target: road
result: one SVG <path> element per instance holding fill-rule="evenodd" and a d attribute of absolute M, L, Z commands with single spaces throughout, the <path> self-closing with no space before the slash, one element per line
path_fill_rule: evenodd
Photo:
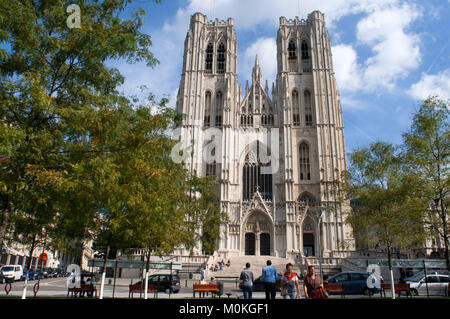
<path fill-rule="evenodd" d="M 40 288 L 37 295 L 39 297 L 67 297 L 67 282 L 68 278 L 51 278 L 49 279 L 44 279 L 40 281 Z M 114 289 L 114 298 L 128 298 L 128 286 L 132 281 L 129 279 L 118 279 L 114 288 L 112 284 L 105 284 L 104 293 L 104 298 L 112 298 Z M 158 293 L 158 298 L 192 298 L 192 283 L 195 281 L 182 280 L 181 283 L 182 286 L 180 292 L 175 294 L 170 294 L 162 292 Z M 242 298 L 243 296 L 242 291 L 238 289 L 234 283 L 224 283 L 224 294 L 222 297 L 227 298 L 227 293 L 231 294 L 230 298 Z M 11 284 L 11 289 L 9 296 L 21 297 L 23 292 L 24 282 L 19 281 Z M 27 297 L 34 297 L 33 287 L 37 281 L 29 281 L 27 287 Z M 253 299 L 264 299 L 266 295 L 262 292 L 253 292 Z M 7 284 L 0 284 L 0 297 L 6 297 L 5 286 Z M 363 295 L 348 295 L 344 298 L 371 298 Z M 329 298 L 342 298 L 338 295 L 334 295 Z M 133 298 L 139 298 L 139 294 L 135 294 Z M 277 298 L 281 298 L 279 291 L 277 294 Z M 97 288 L 99 291 L 99 283 L 96 283 Z M 153 297 L 153 294 L 149 294 L 149 297 Z M 379 297 L 379 293 L 375 297 Z M 133 281 L 136 282 L 137 278 Z"/>

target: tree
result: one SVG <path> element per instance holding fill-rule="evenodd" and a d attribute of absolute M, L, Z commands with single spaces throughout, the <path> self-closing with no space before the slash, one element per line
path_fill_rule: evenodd
<path fill-rule="evenodd" d="M 417 195 L 421 192 L 414 177 L 406 173 L 398 148 L 388 143 L 376 142 L 367 147 L 356 150 L 351 155 L 350 168 L 346 186 L 349 198 L 354 205 L 346 220 L 353 227 L 355 238 L 361 243 L 372 245 L 378 245 L 384 249 L 387 255 L 392 285 L 394 281 L 392 270 L 392 247 L 407 248 L 415 247 L 423 241 L 423 217 L 424 207 Z"/>
<path fill-rule="evenodd" d="M 444 252 L 447 268 L 450 271 L 449 246 L 450 237 L 448 212 L 449 196 L 450 138 L 449 123 L 449 104 L 436 97 L 431 97 L 424 101 L 413 117 L 413 121 L 410 130 L 403 134 L 404 154 L 410 170 L 416 176 L 417 184 L 421 186 L 421 197 L 426 207 L 426 217 L 424 221 L 431 236 L 436 237 L 436 234 L 440 237 L 444 246 Z"/>
<path fill-rule="evenodd" d="M 157 61 L 149 50 L 151 43 L 150 36 L 140 32 L 144 11 L 140 9 L 128 19 L 120 19 L 119 15 L 132 0 L 82 1 L 77 2 L 81 9 L 81 28 L 69 28 L 66 23 L 68 2 L 63 0 L 47 1 L 25 1 L 13 0 L 0 2 L 0 40 L 2 44 L 0 51 L 0 133 L 2 160 L 0 164 L 0 195 L 1 201 L 0 248 L 3 244 L 7 230 L 12 229 L 11 218 L 16 212 L 31 214 L 40 213 L 35 210 L 31 212 L 26 210 L 30 205 L 24 194 L 35 193 L 30 197 L 40 202 L 46 199 L 36 182 L 38 176 L 49 181 L 42 184 L 47 186 L 55 177 L 60 184 L 73 173 L 84 158 L 104 152 L 104 149 L 95 149 L 88 137 L 93 126 L 107 125 L 108 118 L 96 116 L 122 99 L 116 89 L 124 80 L 116 69 L 108 68 L 106 64 L 110 59 L 125 59 L 130 63 L 142 61 L 153 67 Z"/>

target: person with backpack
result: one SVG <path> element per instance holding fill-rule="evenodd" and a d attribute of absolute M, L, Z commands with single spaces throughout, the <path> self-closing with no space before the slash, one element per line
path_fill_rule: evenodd
<path fill-rule="evenodd" d="M 253 286 L 254 280 L 254 274 L 252 270 L 250 268 L 250 263 L 246 263 L 246 268 L 242 271 L 240 275 L 240 279 L 242 282 L 242 287 L 244 295 L 244 299 L 252 299 Z"/>
<path fill-rule="evenodd" d="M 293 272 L 293 266 L 290 262 L 286 266 L 286 271 L 282 277 L 281 280 L 281 289 L 284 299 L 296 299 L 300 298 L 301 294 L 300 293 L 300 289 L 299 280 L 297 274 Z"/>

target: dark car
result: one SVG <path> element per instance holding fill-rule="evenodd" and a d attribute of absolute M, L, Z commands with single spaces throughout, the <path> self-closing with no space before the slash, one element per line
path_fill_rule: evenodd
<path fill-rule="evenodd" d="M 264 284 L 262 280 L 262 276 L 261 276 L 256 279 L 255 280 L 253 284 L 253 291 L 256 292 L 264 292 Z M 280 292 L 281 290 L 281 278 L 279 278 L 276 282 L 276 291 Z M 239 285 L 239 287 L 242 291 L 243 287 L 243 285 L 242 281 Z"/>
<path fill-rule="evenodd" d="M 327 282 L 330 284 L 343 284 L 343 293 L 350 295 L 369 295 L 370 291 L 367 285 L 367 280 L 370 274 L 365 272 L 342 272 L 330 278 Z M 375 289 L 375 293 L 380 291 L 377 289 Z"/>
<path fill-rule="evenodd" d="M 164 292 L 168 290 L 169 290 L 173 293 L 177 293 L 179 292 L 181 287 L 179 277 L 175 275 L 160 274 L 157 274 L 149 276 L 148 280 L 148 284 L 154 285 L 157 290 L 160 291 Z M 140 281 L 135 284 L 140 284 L 144 281 Z"/>
<path fill-rule="evenodd" d="M 22 281 L 26 281 L 25 280 L 27 276 L 28 273 L 28 280 L 35 280 L 36 278 L 36 274 L 34 270 L 32 269 L 31 269 L 27 271 L 25 270 L 24 270 L 22 275 L 21 278 Z"/>

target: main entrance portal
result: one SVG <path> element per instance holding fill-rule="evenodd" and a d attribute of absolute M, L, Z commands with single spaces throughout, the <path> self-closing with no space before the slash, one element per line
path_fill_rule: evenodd
<path fill-rule="evenodd" d="M 249 233 L 245 234 L 245 255 L 255 255 L 255 247 L 256 241 L 255 234 L 253 233 Z"/>
<path fill-rule="evenodd" d="M 266 256 L 271 255 L 273 247 L 273 224 L 269 216 L 263 212 L 256 210 L 249 213 L 250 214 L 244 225 L 243 231 L 245 235 L 243 239 L 244 247 L 242 247 L 246 255 L 255 255 Z"/>

